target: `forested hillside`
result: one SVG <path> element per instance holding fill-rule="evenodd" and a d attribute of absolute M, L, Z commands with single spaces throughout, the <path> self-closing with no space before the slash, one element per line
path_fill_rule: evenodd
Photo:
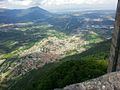
<path fill-rule="evenodd" d="M 107 69 L 107 65 L 110 47 L 111 40 L 110 40 L 100 43 L 95 45 L 95 46 L 80 54 L 76 54 L 71 56 L 66 57 L 62 59 L 58 62 L 46 64 L 44 67 L 40 68 L 37 70 L 33 70 L 25 75 L 18 78 L 16 82 L 13 81 L 13 82 L 9 88 L 11 90 L 47 90 L 52 90 L 55 88 L 61 88 L 67 85 L 84 81 L 94 78 L 95 78 L 102 75 L 106 73 Z"/>

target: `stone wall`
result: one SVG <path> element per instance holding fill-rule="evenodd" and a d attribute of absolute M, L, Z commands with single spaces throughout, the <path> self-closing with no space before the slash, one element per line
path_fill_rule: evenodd
<path fill-rule="evenodd" d="M 111 73 L 100 77 L 92 80 L 81 83 L 71 85 L 66 87 L 62 89 L 54 89 L 57 90 L 120 90 L 120 72 L 113 72 L 115 73 Z"/>

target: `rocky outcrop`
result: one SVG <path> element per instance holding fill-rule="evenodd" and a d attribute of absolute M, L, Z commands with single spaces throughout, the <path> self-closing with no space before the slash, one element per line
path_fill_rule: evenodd
<path fill-rule="evenodd" d="M 108 72 L 111 72 L 120 71 L 120 0 L 118 0 L 118 4 L 117 9 L 115 21 L 115 25 L 112 37 L 112 41 L 110 53 L 109 64 L 108 68 Z"/>
<path fill-rule="evenodd" d="M 120 90 L 120 72 L 113 72 L 115 73 L 111 73 L 100 77 L 92 80 L 81 83 L 71 85 L 66 87 L 62 89 L 54 89 L 57 90 Z"/>

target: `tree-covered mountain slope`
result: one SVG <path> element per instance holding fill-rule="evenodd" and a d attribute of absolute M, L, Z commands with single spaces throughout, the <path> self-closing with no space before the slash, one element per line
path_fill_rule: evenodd
<path fill-rule="evenodd" d="M 39 70 L 33 70 L 28 73 L 10 81 L 11 83 L 7 89 L 8 90 L 52 90 L 56 88 L 61 88 L 67 85 L 84 81 L 94 78 L 95 78 L 102 75 L 106 73 L 107 69 L 107 62 L 109 54 L 111 40 L 108 40 L 95 45 L 95 46 L 80 54 L 77 54 L 70 56 L 64 58 L 59 61 L 52 63 L 47 64 L 43 67 L 38 69 Z"/>
<path fill-rule="evenodd" d="M 7 23 L 5 24 L 13 23 L 28 22 L 33 22 L 37 20 L 42 21 L 43 21 L 49 18 L 49 16 L 50 18 L 52 14 L 49 12 L 39 7 L 30 7 L 32 8 L 24 9 L 0 9 L 0 23 Z"/>

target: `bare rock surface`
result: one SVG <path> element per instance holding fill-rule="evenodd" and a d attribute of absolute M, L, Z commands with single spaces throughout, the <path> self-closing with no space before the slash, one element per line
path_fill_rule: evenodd
<path fill-rule="evenodd" d="M 113 72 L 115 73 L 110 73 L 95 79 L 81 83 L 74 84 L 69 86 L 64 87 L 66 88 L 60 89 L 54 89 L 57 90 L 120 90 L 120 72 Z"/>

